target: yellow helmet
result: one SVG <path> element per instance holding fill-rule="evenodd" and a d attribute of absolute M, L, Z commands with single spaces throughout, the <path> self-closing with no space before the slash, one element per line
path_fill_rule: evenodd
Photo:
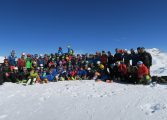
<path fill-rule="evenodd" d="M 102 63 L 100 66 L 100 69 L 104 70 L 102 69 L 104 69 L 104 65 Z"/>

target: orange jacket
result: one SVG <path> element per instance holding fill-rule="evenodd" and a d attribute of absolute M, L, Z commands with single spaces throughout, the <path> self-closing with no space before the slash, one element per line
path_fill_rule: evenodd
<path fill-rule="evenodd" d="M 147 67 L 143 64 L 140 66 L 139 65 L 138 72 L 138 77 L 140 78 L 144 77 L 144 76 L 149 74 L 149 71 Z"/>

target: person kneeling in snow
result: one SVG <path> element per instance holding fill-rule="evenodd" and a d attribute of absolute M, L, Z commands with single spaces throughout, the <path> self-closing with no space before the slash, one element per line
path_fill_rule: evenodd
<path fill-rule="evenodd" d="M 39 78 L 38 71 L 33 68 L 32 69 L 30 72 L 29 80 L 28 80 L 26 85 L 30 85 L 33 84 L 38 80 L 39 82 Z"/>
<path fill-rule="evenodd" d="M 95 73 L 95 77 L 96 76 L 98 77 L 94 80 L 97 81 L 102 81 L 106 82 L 107 81 L 112 81 L 108 79 L 110 79 L 109 72 L 107 71 L 107 67 L 106 69 L 102 63 L 99 67 L 101 68 Z"/>
<path fill-rule="evenodd" d="M 137 63 L 138 69 L 138 81 L 136 81 L 140 84 L 149 84 L 151 80 L 149 74 L 149 69 L 144 65 L 142 61 L 140 61 Z"/>

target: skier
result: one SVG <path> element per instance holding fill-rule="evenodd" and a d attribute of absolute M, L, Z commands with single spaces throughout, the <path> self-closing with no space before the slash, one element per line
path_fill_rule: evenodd
<path fill-rule="evenodd" d="M 121 64 L 118 66 L 118 71 L 119 73 L 118 72 L 120 80 L 124 82 L 126 82 L 127 78 L 127 66 L 126 65 L 123 61 L 119 63 Z"/>
<path fill-rule="evenodd" d="M 44 66 L 44 61 L 43 56 L 41 53 L 40 56 L 37 61 L 37 65 L 40 66 L 42 63 Z"/>
<path fill-rule="evenodd" d="M 27 66 L 26 65 L 25 53 L 22 53 L 21 58 L 18 59 L 18 66 L 19 72 L 23 71 L 23 68 Z"/>
<path fill-rule="evenodd" d="M 109 76 L 109 72 L 107 71 L 107 67 L 106 69 L 102 63 L 99 67 L 100 67 L 99 71 L 96 72 L 98 72 L 97 76 L 98 74 L 98 79 L 97 77 L 96 81 L 100 81 L 98 80 L 105 82 L 108 80 L 110 80 L 111 81 Z"/>
<path fill-rule="evenodd" d="M 29 73 L 31 71 L 32 63 L 31 55 L 29 54 L 27 54 L 26 63 L 26 67 Z"/>
<path fill-rule="evenodd" d="M 3 77 L 3 80 L 1 81 L 6 82 L 11 82 L 10 75 L 11 70 L 10 67 L 8 60 L 9 59 L 5 59 L 4 61 L 4 65 L 3 63 L 1 70 L 2 69 L 1 71 L 3 72 L 1 73 Z"/>
<path fill-rule="evenodd" d="M 121 61 L 123 61 L 123 56 L 121 52 L 120 53 L 118 48 L 116 48 L 115 51 L 116 52 L 114 56 L 115 63 Z"/>
<path fill-rule="evenodd" d="M 149 74 L 150 72 L 150 68 L 152 65 L 152 57 L 150 53 L 146 52 L 144 47 L 142 47 L 141 50 L 141 59 L 145 66 L 149 69 Z"/>
<path fill-rule="evenodd" d="M 63 50 L 62 47 L 59 47 L 58 52 L 59 55 L 62 55 L 63 54 Z"/>
<path fill-rule="evenodd" d="M 10 78 L 12 83 L 15 83 L 19 81 L 19 79 L 18 75 L 19 77 L 18 72 L 18 67 L 15 67 L 10 73 Z"/>
<path fill-rule="evenodd" d="M 114 64 L 114 56 L 110 53 L 112 52 L 108 51 L 108 61 L 107 59 L 108 63 L 108 68 L 110 68 L 110 65 L 113 64 Z"/>
<path fill-rule="evenodd" d="M 137 70 L 138 74 L 138 83 L 141 84 L 149 84 L 151 80 L 149 75 L 149 71 L 147 67 L 144 65 L 142 61 L 140 61 L 137 63 L 138 67 L 138 72 Z"/>
<path fill-rule="evenodd" d="M 14 54 L 16 54 L 14 50 L 12 50 L 11 54 L 8 58 L 9 64 L 12 69 L 17 65 L 17 56 Z"/>
<path fill-rule="evenodd" d="M 34 84 L 38 79 L 39 82 L 39 78 L 38 71 L 39 70 L 32 68 L 30 72 L 29 80 L 27 81 L 26 85 L 30 85 Z"/>
<path fill-rule="evenodd" d="M 137 62 L 141 60 L 139 60 L 139 55 L 135 53 L 134 49 L 131 49 L 130 52 L 131 52 L 130 57 L 131 62 L 132 60 L 132 66 L 137 66 Z"/>
<path fill-rule="evenodd" d="M 106 51 L 102 51 L 102 55 L 100 59 L 101 62 L 104 66 L 105 68 L 107 64 L 108 57 L 105 52 Z"/>
<path fill-rule="evenodd" d="M 123 60 L 127 67 L 128 66 L 130 65 L 130 55 L 129 55 L 127 50 L 125 49 L 124 51 Z"/>

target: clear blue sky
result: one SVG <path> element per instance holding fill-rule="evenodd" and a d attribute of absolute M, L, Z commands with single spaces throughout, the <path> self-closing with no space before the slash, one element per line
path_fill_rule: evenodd
<path fill-rule="evenodd" d="M 65 47 L 69 44 L 76 50 L 79 52 L 94 52 L 97 50 L 113 50 L 118 47 L 119 48 L 127 48 L 125 49 L 135 48 L 139 46 L 144 46 L 147 48 L 151 48 L 155 47 L 166 51 L 167 30 L 167 0 L 44 0 L 0 0 L 0 55 L 8 55 L 12 49 L 15 49 L 17 53 L 25 52 L 28 53 L 49 53 L 56 52 L 59 46 Z"/>

